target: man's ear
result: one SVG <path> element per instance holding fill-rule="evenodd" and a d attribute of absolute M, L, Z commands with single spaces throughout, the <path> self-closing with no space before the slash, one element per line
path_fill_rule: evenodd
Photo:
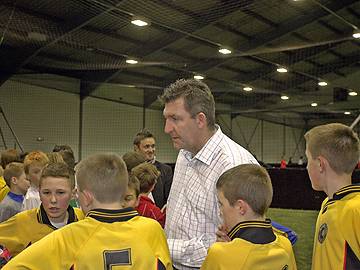
<path fill-rule="evenodd" d="M 196 117 L 196 122 L 199 128 L 202 128 L 207 126 L 207 119 L 206 115 L 202 112 L 201 112 L 197 114 Z"/>
<path fill-rule="evenodd" d="M 134 151 L 137 152 L 139 151 L 139 149 L 138 145 L 134 144 Z"/>

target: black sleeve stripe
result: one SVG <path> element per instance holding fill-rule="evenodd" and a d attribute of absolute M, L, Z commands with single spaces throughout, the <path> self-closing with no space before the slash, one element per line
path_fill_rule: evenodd
<path fill-rule="evenodd" d="M 356 270 L 360 269 L 360 261 L 351 248 L 348 243 L 346 243 L 345 248 L 345 264 L 343 269 L 346 270 Z"/>

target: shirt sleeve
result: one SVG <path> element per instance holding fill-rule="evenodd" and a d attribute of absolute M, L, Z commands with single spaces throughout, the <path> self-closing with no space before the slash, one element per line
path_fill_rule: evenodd
<path fill-rule="evenodd" d="M 204 260 L 207 255 L 207 251 L 210 245 L 216 241 L 216 237 L 215 234 L 204 234 L 200 237 L 188 240 L 176 239 L 168 239 L 168 243 L 171 255 L 172 258 L 175 264 L 178 264 L 191 267 L 200 267 Z"/>
<path fill-rule="evenodd" d="M 23 226 L 26 226 L 26 224 L 20 224 L 19 217 L 16 215 L 1 223 L 0 224 L 0 244 L 4 245 L 9 251 L 12 256 L 13 257 L 19 253 L 24 249 L 26 248 L 27 243 L 24 243 L 24 238 L 21 232 L 25 232 Z"/>
<path fill-rule="evenodd" d="M 39 241 L 38 241 L 27 248 L 22 252 L 8 262 L 3 268 L 3 270 L 30 269 L 45 270 L 50 269 L 55 270 L 66 269 L 70 269 L 72 265 L 71 265 L 68 254 L 65 254 L 69 251 L 66 248 L 62 247 L 60 241 L 56 237 L 57 231 L 48 235 Z"/>

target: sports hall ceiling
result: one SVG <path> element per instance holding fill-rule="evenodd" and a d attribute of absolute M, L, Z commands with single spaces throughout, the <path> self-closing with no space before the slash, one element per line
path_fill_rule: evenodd
<path fill-rule="evenodd" d="M 351 36 L 360 29 L 360 1 L 352 0 L 138 0 L 1 0 L 0 7 L 0 85 L 9 79 L 51 87 L 60 90 L 78 93 L 83 98 L 90 96 L 151 108 L 160 108 L 157 97 L 167 85 L 179 78 L 191 78 L 195 75 L 201 75 L 212 90 L 217 104 L 217 112 L 248 116 L 288 124 L 313 121 L 340 121 L 351 122 L 360 114 L 360 40 Z M 137 18 L 149 24 L 142 27 L 130 23 Z M 220 54 L 221 47 L 231 50 L 231 54 Z M 281 66 L 289 71 L 285 73 L 276 72 Z M 327 82 L 327 86 L 318 86 L 321 81 Z M 131 59 L 139 62 L 133 64 L 126 63 Z M 253 91 L 245 91 L 244 87 L 250 87 Z M 281 99 L 285 94 L 289 99 Z M 77 82 L 77 88 L 71 82 Z"/>

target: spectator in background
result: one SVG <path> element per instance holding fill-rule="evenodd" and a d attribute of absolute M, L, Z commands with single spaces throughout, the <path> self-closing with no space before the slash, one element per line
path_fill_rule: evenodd
<path fill-rule="evenodd" d="M 285 169 L 287 166 L 287 164 L 284 156 L 282 156 L 280 163 L 280 167 L 281 169 Z"/>
<path fill-rule="evenodd" d="M 10 187 L 10 191 L 4 199 L 0 203 L 0 223 L 8 219 L 18 213 L 21 212 L 23 200 L 24 200 L 24 196 L 30 186 L 30 183 L 26 176 L 24 169 L 24 164 L 16 162 L 12 162 L 6 166 L 6 168 L 4 171 L 4 177 L 6 184 Z"/>
<path fill-rule="evenodd" d="M 160 175 L 160 173 L 157 169 L 153 164 L 146 163 L 142 163 L 132 169 L 131 173 L 138 178 L 140 185 L 140 190 L 139 203 L 136 209 L 142 217 L 143 216 L 148 217 L 154 219 L 158 221 L 163 228 L 165 224 L 165 213 L 161 211 L 161 209 L 155 205 L 155 203 L 148 197 L 150 192 L 153 190 Z"/>
<path fill-rule="evenodd" d="M 298 161 L 298 165 L 304 165 L 304 161 L 303 156 L 300 156 L 299 160 Z"/>
<path fill-rule="evenodd" d="M 29 210 L 34 208 L 38 208 L 40 206 L 41 202 L 39 194 L 39 184 L 42 172 L 49 162 L 49 160 L 47 156 L 44 152 L 40 151 L 33 151 L 28 154 L 25 158 L 24 163 L 24 167 L 27 178 L 30 182 L 31 185 L 26 194 L 23 203 L 23 210 Z"/>
<path fill-rule="evenodd" d="M 163 208 L 167 201 L 172 183 L 173 175 L 171 167 L 168 165 L 160 162 L 156 160 L 155 152 L 156 148 L 156 141 L 154 136 L 148 129 L 144 129 L 137 133 L 133 141 L 134 147 L 134 151 L 142 153 L 145 157 L 146 161 L 150 163 L 155 165 L 160 172 L 160 176 L 156 184 L 154 189 L 151 193 L 156 205 L 160 208 Z"/>
<path fill-rule="evenodd" d="M 8 149 L 6 150 L 1 152 L 1 165 L 2 169 L 5 169 L 8 164 L 12 162 L 18 162 L 20 158 L 20 156 L 19 152 L 15 149 Z M 1 177 L 0 175 L 0 202 L 3 200 L 10 190 L 10 189 L 6 184 L 5 180 L 2 175 Z"/>

